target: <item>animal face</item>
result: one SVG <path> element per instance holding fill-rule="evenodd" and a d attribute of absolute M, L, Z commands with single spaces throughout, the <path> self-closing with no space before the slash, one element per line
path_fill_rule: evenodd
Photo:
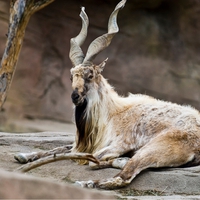
<path fill-rule="evenodd" d="M 87 93 L 89 89 L 89 85 L 93 83 L 91 82 L 94 82 L 96 76 L 95 71 L 93 66 L 85 67 L 80 65 L 76 67 L 71 69 L 71 75 L 72 87 L 73 91 L 71 96 L 72 100 L 73 103 L 77 106 L 82 104 L 86 98 Z"/>
<path fill-rule="evenodd" d="M 107 59 L 106 59 L 99 65 L 95 65 L 91 63 L 87 64 L 81 64 L 71 69 L 71 75 L 72 87 L 73 91 L 71 95 L 72 101 L 76 106 L 78 106 L 82 105 L 85 100 L 87 99 L 87 95 L 89 91 L 93 88 L 96 90 L 97 90 L 98 84 L 101 74 L 102 71 L 106 63 Z"/>

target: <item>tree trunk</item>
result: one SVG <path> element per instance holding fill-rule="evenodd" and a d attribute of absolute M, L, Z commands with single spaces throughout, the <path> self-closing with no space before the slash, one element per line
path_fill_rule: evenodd
<path fill-rule="evenodd" d="M 16 67 L 20 52 L 21 49 L 24 36 L 26 27 L 32 14 L 39 10 L 43 8 L 54 1 L 55 0 L 11 0 L 10 5 L 10 15 L 8 32 L 6 45 L 2 59 L 0 69 L 0 109 L 1 109 L 6 99 L 8 91 L 10 87 Z"/>

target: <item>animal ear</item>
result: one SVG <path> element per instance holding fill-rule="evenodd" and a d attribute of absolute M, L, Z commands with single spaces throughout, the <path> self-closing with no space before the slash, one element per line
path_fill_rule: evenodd
<path fill-rule="evenodd" d="M 96 68 L 99 74 L 100 73 L 104 70 L 104 68 L 108 59 L 107 57 L 103 62 L 96 66 Z"/>

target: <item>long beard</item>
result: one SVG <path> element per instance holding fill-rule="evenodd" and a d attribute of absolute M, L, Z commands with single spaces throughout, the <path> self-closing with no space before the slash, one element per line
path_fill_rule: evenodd
<path fill-rule="evenodd" d="M 75 121 L 78 132 L 78 138 L 77 147 L 84 138 L 85 136 L 85 129 L 87 116 L 86 115 L 87 100 L 85 99 L 82 105 L 78 106 L 75 107 Z"/>

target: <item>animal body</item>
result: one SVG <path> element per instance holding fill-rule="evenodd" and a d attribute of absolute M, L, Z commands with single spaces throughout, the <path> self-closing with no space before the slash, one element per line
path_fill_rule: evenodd
<path fill-rule="evenodd" d="M 107 59 L 98 65 L 94 64 L 93 60 L 96 55 L 110 44 L 113 37 L 118 31 L 118 26 L 116 21 L 118 12 L 125 4 L 125 0 L 122 0 L 116 7 L 110 17 L 108 25 L 108 32 L 94 40 L 89 47 L 85 57 L 80 47 L 87 36 L 88 18 L 83 7 L 80 15 L 82 19 L 82 28 L 78 36 L 71 39 L 70 58 L 72 62 L 71 77 L 73 92 L 71 96 L 73 102 L 75 106 L 75 120 L 77 128 L 76 140 L 72 149 L 68 147 L 64 148 L 60 147 L 51 151 L 28 154 L 20 154 L 15 157 L 19 162 L 23 162 L 32 161 L 45 156 L 61 152 L 84 153 L 92 154 L 94 158 L 98 160 L 98 163 L 89 162 L 91 168 L 117 167 L 123 170 L 114 177 L 105 180 L 89 181 L 77 181 L 78 184 L 84 187 L 94 187 L 108 189 L 112 189 L 122 187 L 128 185 L 134 178 L 138 174 L 143 170 L 149 168 L 191 166 L 200 165 L 200 115 L 198 111 L 190 107 L 162 101 L 145 95 L 137 94 L 131 94 L 127 97 L 119 96 L 113 88 L 101 74 L 105 66 Z M 81 161 L 85 163 L 88 161 Z"/>

